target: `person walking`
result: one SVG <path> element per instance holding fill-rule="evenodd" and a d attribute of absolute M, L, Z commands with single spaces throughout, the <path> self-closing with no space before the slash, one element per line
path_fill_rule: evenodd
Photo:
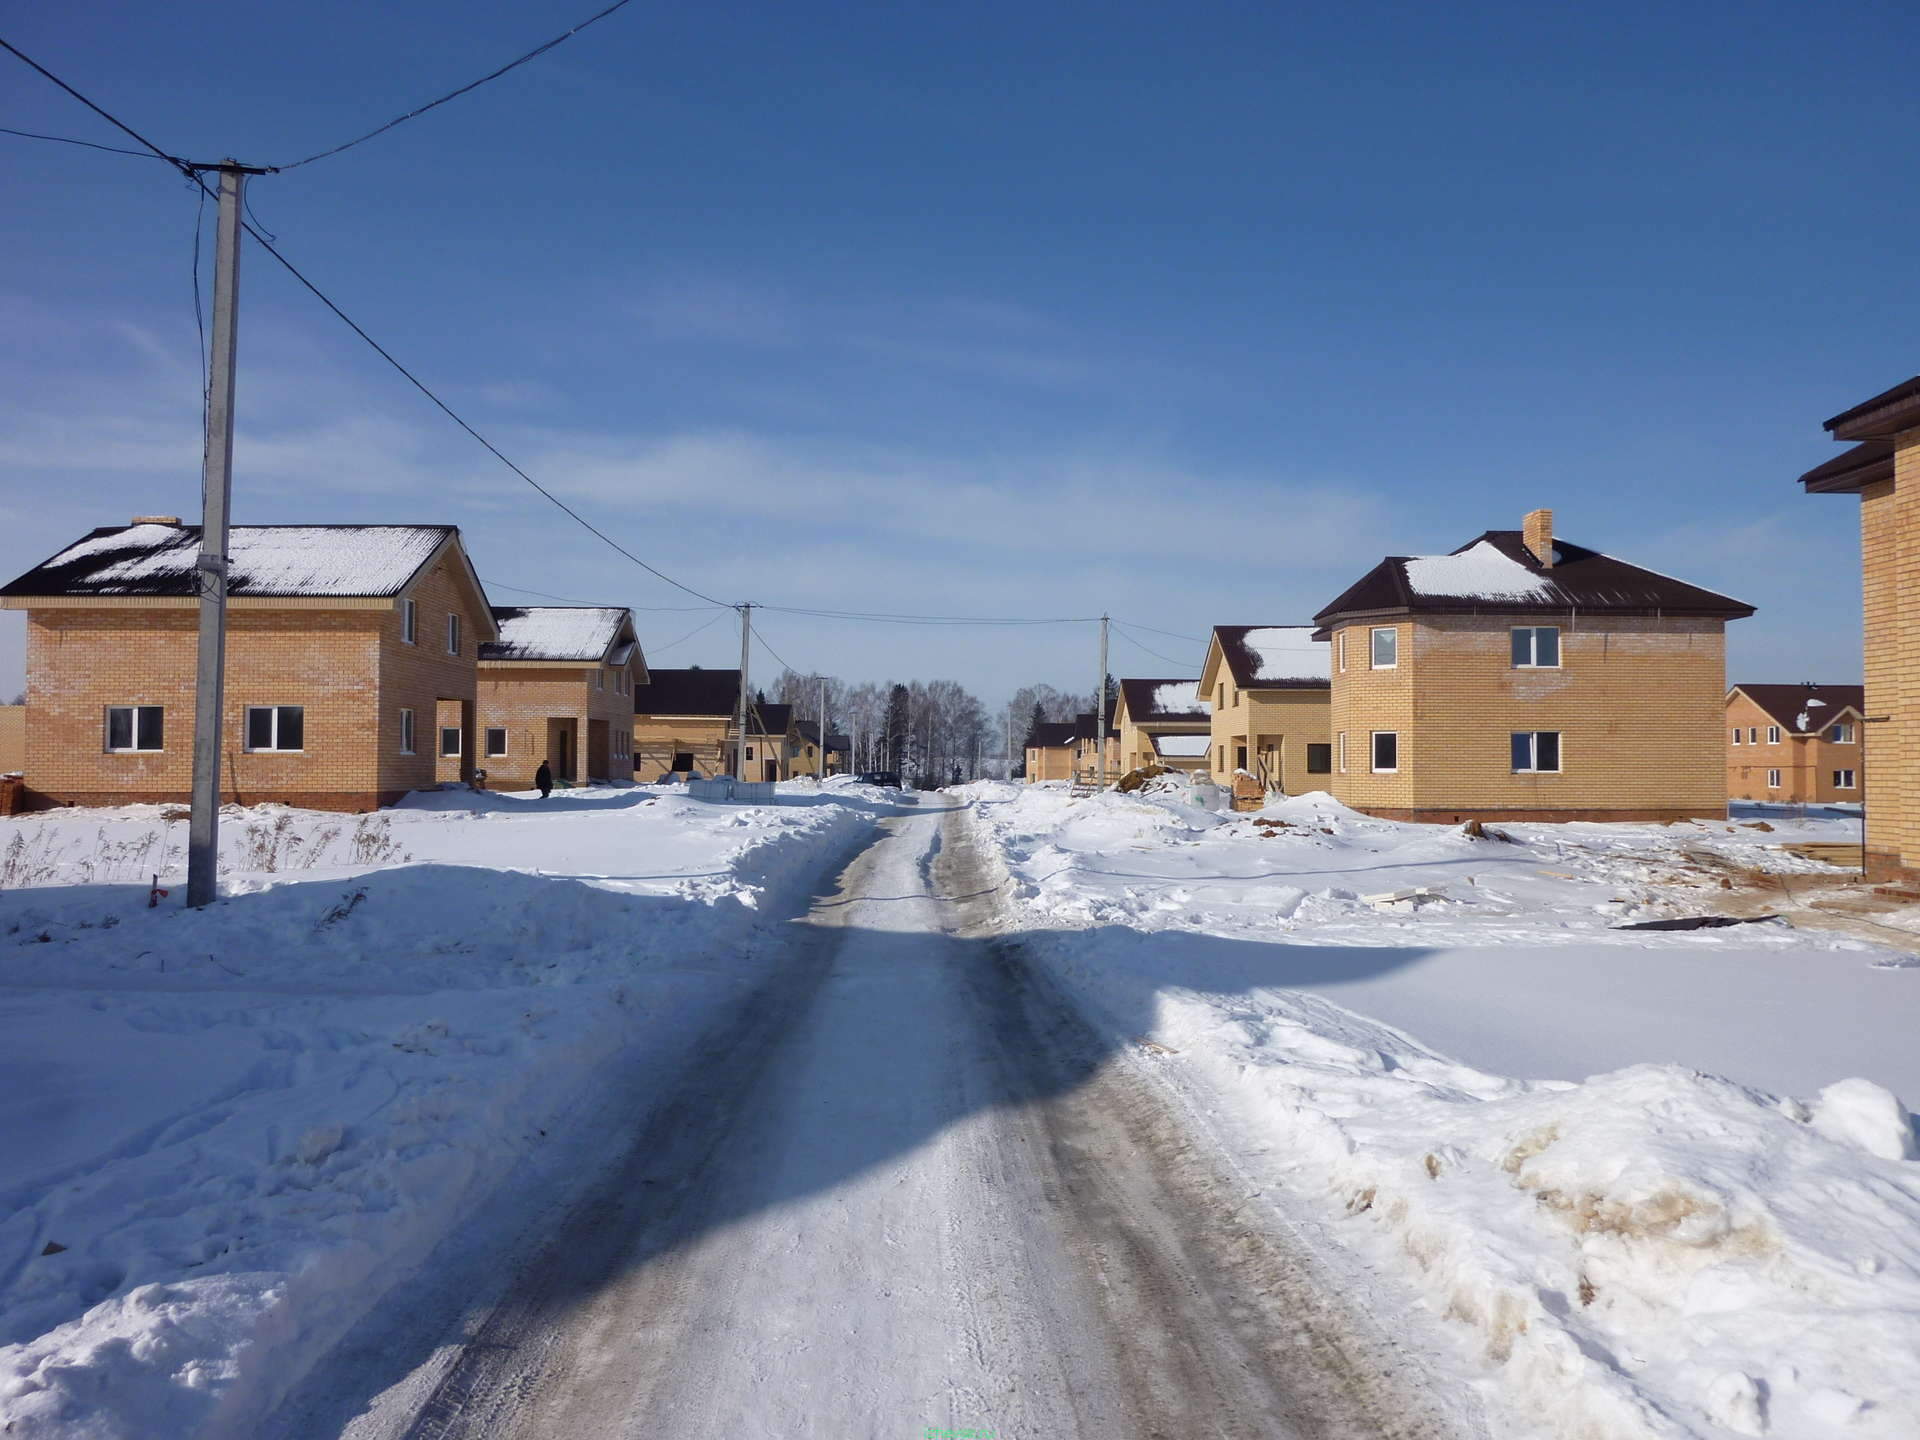
<path fill-rule="evenodd" d="M 549 798 L 553 787 L 553 774 L 548 762 L 544 759 L 537 769 L 534 779 L 535 785 L 539 789 L 542 800 Z"/>

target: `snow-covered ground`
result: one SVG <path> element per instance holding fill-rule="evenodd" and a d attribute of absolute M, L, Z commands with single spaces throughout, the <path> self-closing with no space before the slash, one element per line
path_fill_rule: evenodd
<path fill-rule="evenodd" d="M 8 1436 L 242 1434 L 401 1275 L 604 1089 L 661 1065 L 758 979 L 780 950 L 761 919 L 832 870 L 892 807 L 877 790 L 784 785 L 779 807 L 719 807 L 643 787 L 566 790 L 552 797 L 435 792 L 373 817 L 347 817 L 269 807 L 229 812 L 222 829 L 223 900 L 199 913 L 181 906 L 185 817 L 158 807 L 62 812 L 0 822 L 0 1422 Z M 151 875 L 173 894 L 148 908 Z"/>
<path fill-rule="evenodd" d="M 1236 817 L 1185 804 L 1184 783 L 1151 795 L 1071 798 L 1063 788 L 979 783 L 965 792 L 1007 867 L 1013 926 L 1066 994 L 1145 1057 L 1271 1195 L 1307 1196 L 1298 1220 L 1413 1278 L 1476 1350 L 1470 1363 L 1534 1433 L 1571 1440 L 1778 1434 L 1799 1439 L 1920 1436 L 1920 1174 L 1913 1123 L 1895 1094 L 1920 1095 L 1920 964 L 1912 953 L 1778 922 L 1690 932 L 1624 931 L 1617 924 L 1714 911 L 1724 877 L 1746 870 L 1791 876 L 1824 868 L 1776 847 L 1786 840 L 1854 841 L 1855 821 L 1770 819 L 1771 832 L 1744 824 L 1499 826 L 1503 839 L 1368 819 L 1315 794 Z"/>

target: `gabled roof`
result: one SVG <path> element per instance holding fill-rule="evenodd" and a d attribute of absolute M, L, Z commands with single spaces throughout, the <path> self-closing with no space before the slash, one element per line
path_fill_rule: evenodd
<path fill-rule="evenodd" d="M 771 737 L 783 736 L 789 731 L 793 706 L 785 704 L 762 704 L 756 703 L 750 706 L 750 733 Z"/>
<path fill-rule="evenodd" d="M 446 525 L 234 525 L 229 532 L 228 594 L 233 597 L 317 598 L 373 598 L 399 595 L 446 542 L 459 538 L 457 527 Z M 2 588 L 0 595 L 46 597 L 122 596 L 195 597 L 196 562 L 201 536 L 200 526 L 146 523 L 98 528 Z"/>
<path fill-rule="evenodd" d="M 1119 684 L 1129 720 L 1136 724 L 1169 722 L 1207 722 L 1211 712 L 1210 704 L 1198 697 L 1198 681 L 1194 679 L 1158 679 L 1122 678 Z"/>
<path fill-rule="evenodd" d="M 1074 737 L 1079 740 L 1089 740 L 1095 737 L 1097 724 L 1094 712 L 1078 712 L 1073 723 Z M 1109 723 L 1107 735 L 1117 737 L 1118 729 Z"/>
<path fill-rule="evenodd" d="M 1821 731 L 1850 710 L 1856 717 L 1864 716 L 1864 687 L 1859 685 L 1741 684 L 1730 687 L 1728 699 L 1737 693 L 1746 696 L 1775 722 L 1791 733 L 1804 734 Z"/>
<path fill-rule="evenodd" d="M 1075 722 L 1045 722 L 1034 727 L 1028 742 L 1029 747 L 1046 748 L 1058 748 L 1073 745 L 1078 737 L 1078 728 Z"/>
<path fill-rule="evenodd" d="M 1242 690 L 1331 688 L 1330 642 L 1314 639 L 1315 627 L 1307 626 L 1213 626 L 1212 635 L 1236 687 Z"/>
<path fill-rule="evenodd" d="M 1525 611 L 1691 615 L 1735 619 L 1753 614 L 1751 605 L 1563 540 L 1554 540 L 1555 565 L 1543 568 L 1526 548 L 1521 531 L 1489 531 L 1446 556 L 1388 557 L 1314 617 L 1321 628 L 1344 616 L 1395 613 Z"/>
<path fill-rule="evenodd" d="M 1212 744 L 1210 735 L 1203 733 L 1190 734 L 1156 734 L 1149 737 L 1156 754 L 1166 758 L 1184 759 L 1205 758 L 1208 754 Z"/>
<path fill-rule="evenodd" d="M 1894 446 L 1891 440 L 1869 440 L 1856 445 L 1800 476 L 1799 480 L 1810 494 L 1825 493 L 1857 493 L 1867 485 L 1894 478 Z"/>
<path fill-rule="evenodd" d="M 549 661 L 594 664 L 623 664 L 633 649 L 631 612 L 625 607 L 495 607 L 491 607 L 499 639 L 480 646 L 481 660 Z"/>
<path fill-rule="evenodd" d="M 732 716 L 736 710 L 740 689 L 740 671 L 736 669 L 706 669 L 694 667 L 681 669 L 651 669 L 648 684 L 634 686 L 635 713 L 641 715 L 696 716 Z"/>

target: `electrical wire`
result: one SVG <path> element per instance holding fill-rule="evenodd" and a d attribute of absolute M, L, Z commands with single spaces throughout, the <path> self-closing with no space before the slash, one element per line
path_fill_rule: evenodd
<path fill-rule="evenodd" d="M 578 600 L 482 578 L 482 583 L 485 588 L 533 596 L 567 605 L 598 607 L 604 602 Z M 628 606 L 622 607 L 638 612 L 661 613 L 694 613 L 716 608 L 714 605 L 664 607 Z M 719 609 L 730 610 L 736 607 L 721 605 Z"/>
<path fill-rule="evenodd" d="M 656 655 L 691 640 L 724 618 L 724 613 L 717 613 L 694 630 L 660 646 L 643 647 L 643 653 L 647 655 Z"/>
<path fill-rule="evenodd" d="M 26 138 L 85 147 L 106 152 L 146 159 L 158 158 L 167 159 L 171 157 L 156 156 L 147 152 L 105 145 L 81 139 L 30 132 L 9 127 L 0 127 L 0 133 Z"/>
<path fill-rule="evenodd" d="M 938 625 L 1004 625 L 1013 626 L 1096 623 L 1101 616 L 1074 617 L 992 617 L 938 616 L 881 612 L 859 612 L 756 604 L 755 608 L 775 613 L 841 620 Z"/>
<path fill-rule="evenodd" d="M 338 154 L 375 137 L 506 74 L 557 46 L 574 35 L 623 8 L 631 0 L 617 0 L 612 4 L 561 34 L 486 75 L 399 116 L 356 138 L 277 168 L 286 171 Z"/>
<path fill-rule="evenodd" d="M 200 265 L 206 196 L 205 187 L 196 186 L 197 203 L 192 260 L 192 285 L 197 337 L 197 359 L 201 374 L 202 425 L 201 430 L 203 443 L 201 476 L 203 513 L 205 506 L 209 453 L 208 425 L 211 385 L 211 363 L 206 341 L 204 306 L 200 281 Z"/>
<path fill-rule="evenodd" d="M 165 151 L 58 77 L 6 40 L 0 37 L 0 46 L 128 136 L 141 144 L 151 154 L 173 165 L 191 178 L 198 178 L 188 162 Z M 73 142 L 90 146 L 92 142 Z M 32 138 L 60 138 L 36 136 Z"/>
<path fill-rule="evenodd" d="M 1181 640 L 1196 644 L 1208 644 L 1205 638 L 1192 636 L 1163 630 L 1133 622 L 1125 622 L 1115 619 L 1113 623 L 1117 625 L 1125 624 L 1134 629 Z"/>
<path fill-rule="evenodd" d="M 1153 657 L 1169 664 L 1185 666 L 1187 662 L 1166 655 L 1150 647 L 1127 633 L 1125 629 L 1116 624 L 1113 630 L 1118 636 Z"/>

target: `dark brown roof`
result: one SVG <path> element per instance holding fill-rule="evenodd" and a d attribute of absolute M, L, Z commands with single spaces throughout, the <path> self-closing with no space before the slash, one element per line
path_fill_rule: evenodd
<path fill-rule="evenodd" d="M 1564 612 L 1690 615 L 1735 619 L 1752 615 L 1754 606 L 1557 538 L 1554 543 L 1557 564 L 1542 568 L 1526 548 L 1521 531 L 1489 531 L 1444 557 L 1388 557 L 1314 617 L 1320 627 L 1352 615 L 1445 612 Z"/>
<path fill-rule="evenodd" d="M 1096 730 L 1096 721 L 1093 712 L 1080 712 L 1076 716 L 1072 726 L 1075 739 L 1092 739 Z M 1117 737 L 1119 731 L 1110 724 L 1107 732 L 1109 736 Z"/>
<path fill-rule="evenodd" d="M 1864 687 L 1860 685 L 1742 684 L 1731 687 L 1730 694 L 1736 691 L 1748 697 L 1777 723 L 1793 733 L 1809 733 L 1823 729 L 1847 709 L 1864 715 Z"/>
<path fill-rule="evenodd" d="M 787 733 L 791 722 L 792 706 L 785 704 L 756 704 L 751 707 L 753 729 L 751 733 L 774 737 L 783 736 Z"/>
<path fill-rule="evenodd" d="M 1920 425 L 1920 375 L 1898 384 L 1826 421 L 1824 426 L 1836 439 L 1857 441 L 1890 438 L 1901 431 Z"/>
<path fill-rule="evenodd" d="M 1197 701 L 1197 679 L 1190 677 L 1156 679 L 1122 678 L 1119 685 L 1132 723 L 1207 721 L 1211 710 L 1202 702 Z M 1196 707 L 1177 710 L 1161 709 L 1156 701 L 1157 691 L 1164 686 L 1193 686 L 1196 693 Z"/>
<path fill-rule="evenodd" d="M 1858 493 L 1864 486 L 1893 478 L 1894 446 L 1890 440 L 1870 440 L 1854 446 L 1798 477 L 1809 493 Z"/>
<path fill-rule="evenodd" d="M 635 712 L 639 715 L 680 715 L 729 716 L 735 713 L 740 691 L 740 671 L 736 669 L 705 669 L 696 667 L 683 669 L 651 669 L 649 684 L 634 687 Z"/>
<path fill-rule="evenodd" d="M 1244 690 L 1305 689 L 1327 689 L 1331 687 L 1330 663 L 1327 657 L 1327 644 L 1323 641 L 1311 642 L 1320 653 L 1318 659 L 1321 674 L 1311 677 L 1300 672 L 1305 666 L 1288 666 L 1282 661 L 1282 669 L 1291 669 L 1293 673 L 1271 674 L 1271 665 L 1263 662 L 1263 656 L 1248 646 L 1247 637 L 1252 632 L 1285 632 L 1305 642 L 1314 630 L 1314 626 L 1213 626 L 1213 635 L 1220 645 L 1224 661 L 1237 688 Z"/>
<path fill-rule="evenodd" d="M 1033 727 L 1028 743 L 1029 748 L 1058 748 L 1072 745 L 1078 737 L 1077 727 L 1074 722 L 1045 722 Z"/>

